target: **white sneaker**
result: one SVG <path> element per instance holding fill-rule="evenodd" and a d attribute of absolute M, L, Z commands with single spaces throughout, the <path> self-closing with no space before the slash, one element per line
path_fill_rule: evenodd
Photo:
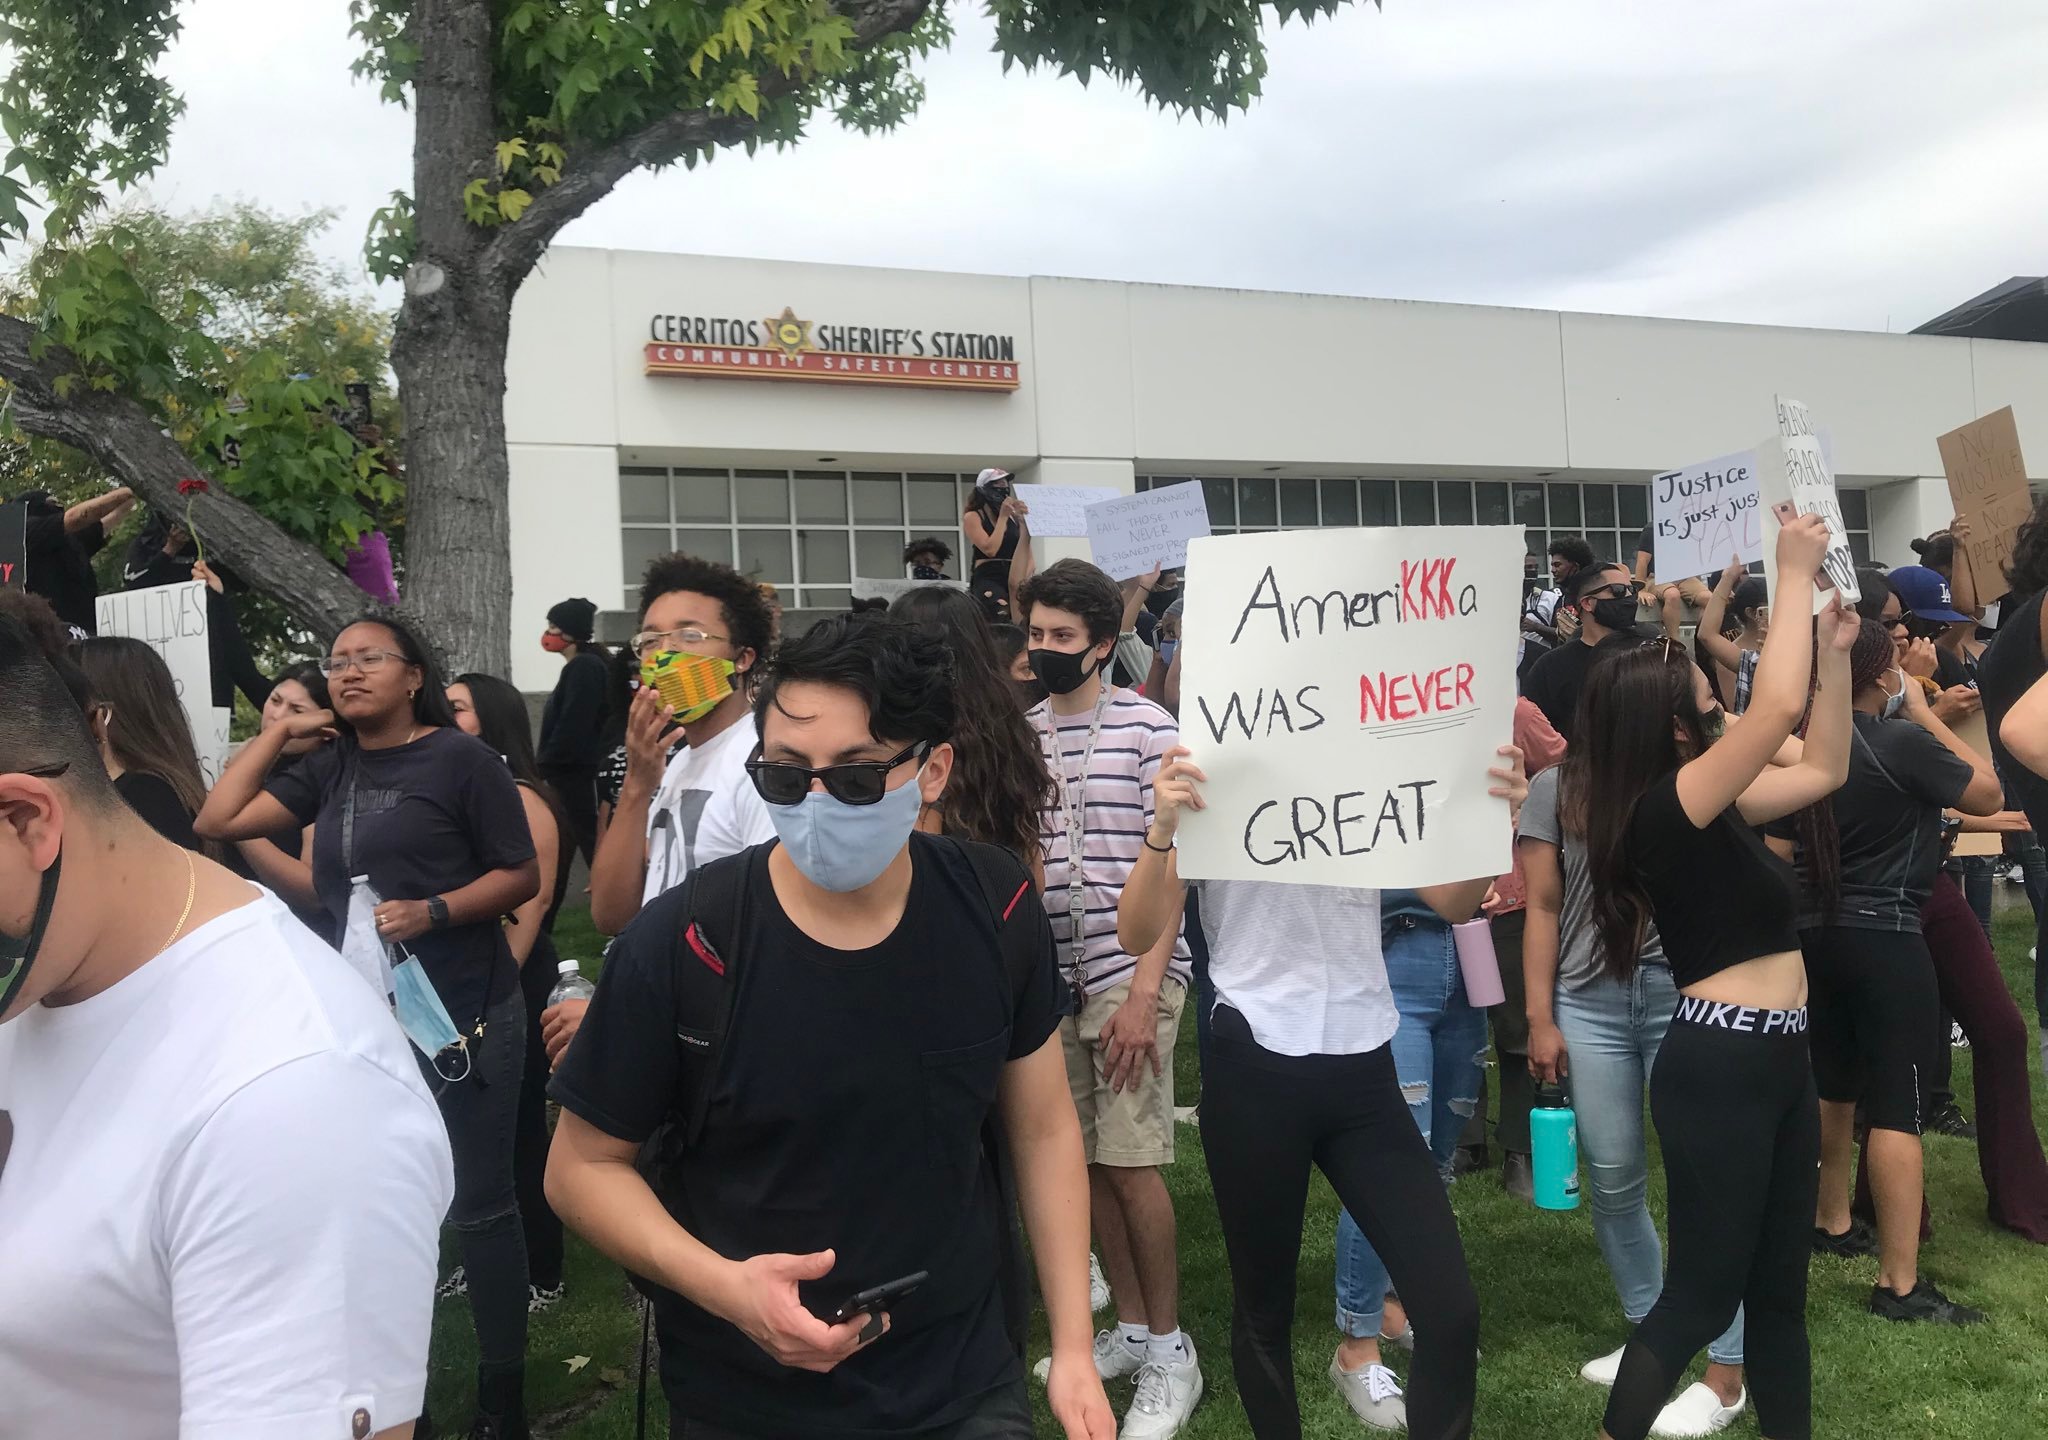
<path fill-rule="evenodd" d="M 1091 1313 L 1099 1313 L 1110 1305 L 1112 1296 L 1108 1283 L 1104 1275 L 1098 1258 L 1091 1252 L 1089 1265 L 1090 1281 L 1090 1301 Z"/>
<path fill-rule="evenodd" d="M 1702 1437 L 1714 1434 L 1728 1427 L 1743 1411 L 1746 1405 L 1746 1387 L 1742 1390 L 1733 1406 L 1723 1406 L 1714 1391 L 1702 1382 L 1695 1382 L 1663 1408 L 1650 1430 L 1650 1435 L 1668 1440 L 1680 1440 L 1684 1437 Z"/>
<path fill-rule="evenodd" d="M 1402 1390 L 1392 1371 L 1382 1364 L 1371 1363 L 1355 1371 L 1345 1371 L 1334 1357 L 1328 1370 L 1332 1383 L 1361 1422 L 1370 1428 L 1393 1431 L 1406 1430 L 1405 1402 Z"/>
<path fill-rule="evenodd" d="M 1139 1371 L 1135 1396 L 1120 1432 L 1121 1440 L 1168 1440 L 1178 1435 L 1202 1396 L 1205 1384 L 1192 1348 L 1186 1360 L 1173 1366 L 1146 1362 Z"/>
<path fill-rule="evenodd" d="M 1093 1350 L 1096 1367 L 1101 1378 L 1106 1383 L 1123 1379 L 1135 1374 L 1146 1365 L 1146 1353 L 1142 1346 L 1135 1349 L 1125 1343 L 1117 1329 L 1099 1331 L 1095 1338 Z"/>
<path fill-rule="evenodd" d="M 1587 1362 L 1578 1373 L 1581 1379 L 1601 1387 L 1610 1388 L 1615 1384 L 1619 1368 L 1625 1349 L 1625 1345 L 1606 1355 Z"/>

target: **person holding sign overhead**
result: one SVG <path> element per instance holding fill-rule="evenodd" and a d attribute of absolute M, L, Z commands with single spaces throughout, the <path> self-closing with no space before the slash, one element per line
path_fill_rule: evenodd
<path fill-rule="evenodd" d="M 1014 497 L 1011 473 L 994 467 L 981 470 L 962 520 L 962 529 L 977 554 L 970 577 L 970 589 L 992 624 L 1011 621 L 1012 558 L 1017 552 L 1023 524 L 1023 506 Z"/>

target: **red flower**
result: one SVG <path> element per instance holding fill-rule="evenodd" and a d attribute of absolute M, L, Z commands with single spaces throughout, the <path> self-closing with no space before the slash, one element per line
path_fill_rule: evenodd
<path fill-rule="evenodd" d="M 197 478 L 189 478 L 178 482 L 177 491 L 179 495 L 188 497 L 195 494 L 204 493 L 209 490 L 209 484 L 205 479 Z"/>

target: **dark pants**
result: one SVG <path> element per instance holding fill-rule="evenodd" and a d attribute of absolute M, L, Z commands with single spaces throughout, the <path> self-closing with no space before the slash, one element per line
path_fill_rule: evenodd
<path fill-rule="evenodd" d="M 522 1365 L 526 1346 L 528 1291 L 527 1255 L 516 1199 L 514 1144 L 526 1034 L 523 996 L 515 986 L 488 1008 L 483 1042 L 472 1042 L 472 1070 L 464 1080 L 447 1082 L 422 1061 L 430 1087 L 438 1087 L 438 1101 L 451 1144 L 456 1188 L 447 1223 L 457 1232 L 482 1368 Z"/>
<path fill-rule="evenodd" d="M 1435 1162 L 1402 1095 L 1390 1046 L 1352 1055 L 1285 1056 L 1259 1046 L 1240 1012 L 1220 1004 L 1214 1015 L 1201 1131 L 1233 1283 L 1232 1360 L 1242 1402 L 1256 1440 L 1297 1440 L 1302 1435 L 1291 1346 L 1300 1242 L 1311 1167 L 1320 1168 L 1384 1264 L 1409 1313 L 1417 1340 L 1407 1400 L 1408 1431 L 1415 1440 L 1461 1440 L 1472 1433 L 1480 1313 L 1452 1212 Z"/>
<path fill-rule="evenodd" d="M 582 852 L 586 865 L 593 863 L 597 837 L 597 801 L 596 780 L 599 766 L 579 766 L 544 765 L 539 767 L 540 774 L 554 792 L 568 821 L 575 850 Z M 558 864 L 566 866 L 572 862 L 567 855 L 558 858 Z"/>
<path fill-rule="evenodd" d="M 1205 933 L 1201 926 L 1199 906 L 1199 887 L 1190 887 L 1186 895 L 1184 933 L 1191 951 L 1191 967 L 1198 1052 L 1198 1073 L 1206 1078 L 1211 1036 L 1211 1012 L 1215 1003 L 1215 990 L 1210 978 L 1210 957 Z"/>
<path fill-rule="evenodd" d="M 1682 1007 L 1660 1047 L 1651 1078 L 1651 1108 L 1668 1177 L 1668 1263 L 1662 1293 L 1626 1346 L 1603 1425 L 1611 1440 L 1642 1440 L 1696 1354 L 1725 1331 L 1740 1305 L 1744 1309 L 1747 1377 L 1761 1433 L 1773 1440 L 1807 1440 L 1811 1433 L 1811 1365 L 1805 1319 L 1810 1233 L 1815 1209 L 1820 1141 L 1818 1106 L 1805 1033 L 1747 1033 L 1691 1022 Z"/>
<path fill-rule="evenodd" d="M 1022 1376 L 1012 1382 L 987 1393 L 972 1413 L 958 1422 L 938 1428 L 905 1433 L 904 1440 L 1033 1440 L 1033 1421 L 1029 1394 Z M 722 1428 L 690 1420 L 672 1411 L 669 1430 L 670 1440 L 771 1440 L 771 1437 Z"/>
<path fill-rule="evenodd" d="M 1497 1064 L 1499 1097 L 1496 1136 L 1504 1152 L 1527 1155 L 1531 1152 L 1530 1117 L 1534 1099 L 1534 1080 L 1528 1068 L 1529 1029 L 1526 1012 L 1522 954 L 1526 912 L 1521 908 L 1492 917 L 1491 935 L 1498 960 L 1505 1000 L 1488 1010 Z"/>
<path fill-rule="evenodd" d="M 564 1256 L 563 1226 L 544 1197 L 544 1177 L 550 1140 L 546 1110 L 546 1091 L 550 1070 L 541 1035 L 541 1016 L 548 996 L 558 979 L 558 956 L 550 937 L 543 935 L 520 973 L 526 1011 L 524 1052 L 515 1135 L 515 1182 L 518 1207 L 526 1245 L 530 1282 L 543 1289 L 552 1289 L 562 1283 Z"/>

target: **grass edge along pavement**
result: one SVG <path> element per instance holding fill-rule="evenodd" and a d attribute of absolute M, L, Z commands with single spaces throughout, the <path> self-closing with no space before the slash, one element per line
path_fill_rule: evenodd
<path fill-rule="evenodd" d="M 1926 1141 L 1928 1193 L 1936 1235 L 1922 1250 L 1922 1270 L 1953 1295 L 1988 1311 L 1990 1323 L 1967 1331 L 1886 1323 L 1864 1313 L 1875 1261 L 1814 1260 L 1808 1314 L 1814 1356 L 1815 1436 L 1974 1440 L 2048 1436 L 2048 1252 L 1988 1225 L 1973 1143 L 1933 1135 Z M 1592 1234 L 1589 1207 L 1558 1215 L 1533 1211 L 1508 1199 L 1490 1174 L 1457 1181 L 1451 1193 L 1482 1308 L 1482 1353 L 1475 1434 L 1517 1440 L 1592 1440 L 1606 1395 L 1576 1378 L 1579 1365 L 1625 1341 L 1628 1332 Z M 533 1318 L 529 1346 L 529 1407 L 538 1435 L 564 1440 L 631 1440 L 640 1327 L 621 1273 L 572 1234 L 568 1240 L 568 1296 L 554 1311 Z M 1181 1126 L 1177 1162 L 1167 1172 L 1179 1222 L 1183 1325 L 1196 1344 L 1208 1390 L 1185 1433 L 1192 1440 L 1246 1440 L 1250 1433 L 1237 1399 L 1229 1361 L 1229 1280 L 1197 1127 Z M 1296 1320 L 1296 1376 L 1307 1436 L 1369 1435 L 1332 1391 L 1324 1374 L 1333 1346 L 1334 1197 L 1317 1176 L 1303 1233 Z M 475 1352 L 466 1304 L 451 1300 L 438 1305 L 432 1403 L 442 1435 L 467 1431 Z M 2004 974 L 2033 1030 L 2030 917 L 2021 898 L 1998 914 L 1997 947 Z M 557 944 L 594 974 L 601 945 L 582 910 L 562 915 Z M 1179 1100 L 1197 1094 L 1193 1025 L 1187 1024 L 1175 1058 Z M 1954 1087 L 1965 1112 L 1974 1114 L 1968 1051 L 1955 1051 Z M 666 1437 L 666 1414 L 656 1385 L 650 1385 L 649 1434 Z M 2038 1129 L 2044 1115 L 2037 1046 L 2029 1045 Z M 1652 1164 L 1652 1204 L 1661 1226 L 1664 1184 L 1661 1164 Z M 1059 1435 L 1034 1384 L 1040 1436 Z M 1033 1335 L 1032 1359 L 1046 1352 L 1042 1317 Z M 1725 1434 L 1756 1436 L 1753 1413 Z M 1128 1384 L 1111 1388 L 1119 1416 L 1130 1395 Z M 1390 1349 L 1391 1364 L 1405 1378 L 1408 1358 Z M 2000 885 L 2000 900 L 2018 899 L 2018 890 Z"/>

